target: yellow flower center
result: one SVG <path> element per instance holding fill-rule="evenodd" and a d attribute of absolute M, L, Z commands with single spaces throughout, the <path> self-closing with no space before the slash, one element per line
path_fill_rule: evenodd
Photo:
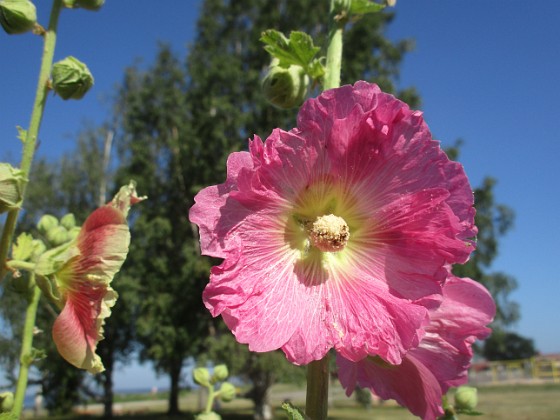
<path fill-rule="evenodd" d="M 328 215 L 319 216 L 312 222 L 308 222 L 306 228 L 311 244 L 323 252 L 336 252 L 344 249 L 348 242 L 350 235 L 349 229 L 346 221 L 342 218 L 329 213 Z"/>

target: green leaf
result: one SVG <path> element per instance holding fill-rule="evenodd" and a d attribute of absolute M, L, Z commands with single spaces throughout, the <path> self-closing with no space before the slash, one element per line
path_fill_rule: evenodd
<path fill-rule="evenodd" d="M 263 32 L 260 39 L 265 44 L 265 50 L 271 54 L 275 58 L 279 59 L 281 67 L 288 67 L 291 65 L 299 65 L 307 70 L 315 56 L 319 52 L 320 48 L 314 46 L 312 38 L 306 33 L 298 31 L 291 31 L 289 40 L 281 32 L 271 29 Z"/>
<path fill-rule="evenodd" d="M 24 143 L 25 143 L 27 136 L 27 130 L 18 125 L 16 128 L 18 132 L 18 134 L 17 138 L 23 142 Z"/>
<path fill-rule="evenodd" d="M 376 3 L 369 0 L 352 0 L 350 10 L 350 15 L 361 15 L 378 12 L 384 9 L 386 5 Z"/>
<path fill-rule="evenodd" d="M 290 403 L 283 403 L 281 407 L 285 411 L 287 415 L 290 420 L 306 420 L 309 418 L 308 417 Z"/>
<path fill-rule="evenodd" d="M 15 260 L 26 261 L 31 258 L 34 250 L 33 238 L 31 234 L 25 233 L 21 233 L 18 237 L 13 247 L 12 254 L 12 258 Z"/>

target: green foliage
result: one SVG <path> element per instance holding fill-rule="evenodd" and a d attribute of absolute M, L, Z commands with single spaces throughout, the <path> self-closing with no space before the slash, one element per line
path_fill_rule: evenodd
<path fill-rule="evenodd" d="M 482 354 L 489 360 L 516 360 L 529 358 L 537 354 L 533 340 L 521 336 L 515 333 L 497 329 L 493 333 L 484 343 Z"/>
<path fill-rule="evenodd" d="M 285 402 L 281 406 L 290 420 L 304 420 L 308 418 L 304 415 L 302 411 L 291 404 L 292 403 Z"/>
<path fill-rule="evenodd" d="M 291 65 L 297 65 L 302 67 L 307 74 L 314 79 L 318 79 L 324 75 L 325 71 L 319 60 L 315 58 L 321 48 L 314 45 L 313 40 L 308 34 L 300 31 L 291 31 L 288 39 L 281 32 L 271 29 L 263 32 L 260 39 L 265 45 L 264 49 L 270 53 L 272 57 L 277 58 L 280 66 L 287 68 Z"/>

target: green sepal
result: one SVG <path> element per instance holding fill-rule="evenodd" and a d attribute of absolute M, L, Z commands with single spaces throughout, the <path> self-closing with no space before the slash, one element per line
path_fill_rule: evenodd
<path fill-rule="evenodd" d="M 386 7 L 384 4 L 375 3 L 370 0 L 352 0 L 351 3 L 349 13 L 350 11 L 350 16 L 355 15 L 361 15 L 380 12 L 382 10 Z"/>
<path fill-rule="evenodd" d="M 75 255 L 65 255 L 61 257 L 61 254 L 69 250 L 71 245 L 74 242 L 70 241 L 62 245 L 44 252 L 39 258 L 36 264 L 35 273 L 39 276 L 48 276 L 53 274 L 58 271 L 61 267 Z M 74 251 L 77 255 L 80 251 Z"/>
<path fill-rule="evenodd" d="M 14 414 L 11 413 L 11 412 L 8 412 L 4 413 L 0 413 L 0 420 L 19 420 L 19 417 Z"/>
<path fill-rule="evenodd" d="M 459 414 L 471 416 L 480 416 L 484 414 L 484 413 L 473 410 L 463 409 L 456 409 L 456 412 Z"/>
<path fill-rule="evenodd" d="M 23 196 L 23 190 L 27 180 L 21 170 L 13 167 L 7 163 L 0 163 L 0 213 L 20 208 Z"/>
<path fill-rule="evenodd" d="M 193 378 L 196 383 L 202 386 L 209 387 L 211 386 L 210 378 L 210 374 L 207 368 L 201 367 L 193 369 Z"/>
<path fill-rule="evenodd" d="M 316 79 L 320 77 L 324 74 L 324 68 L 319 60 L 315 59 L 316 54 L 320 51 L 320 48 L 315 46 L 312 37 L 305 33 L 300 31 L 292 31 L 288 40 L 281 32 L 271 29 L 262 32 L 260 40 L 265 44 L 265 50 L 271 54 L 271 56 L 279 60 L 279 65 L 286 68 L 292 65 L 299 65 L 312 77 Z"/>
<path fill-rule="evenodd" d="M 41 360 L 47 357 L 46 351 L 41 349 L 31 348 L 30 352 L 22 356 L 21 361 L 22 364 L 29 367 L 31 364 L 39 360 Z"/>
<path fill-rule="evenodd" d="M 47 277 L 37 275 L 35 279 L 37 285 L 45 297 L 46 297 L 58 307 L 62 306 L 60 299 L 57 292 L 55 292 L 57 286 Z"/>
<path fill-rule="evenodd" d="M 310 420 L 309 417 L 304 414 L 297 408 L 290 403 L 285 402 L 281 405 L 282 409 L 286 412 L 287 416 L 290 420 Z"/>

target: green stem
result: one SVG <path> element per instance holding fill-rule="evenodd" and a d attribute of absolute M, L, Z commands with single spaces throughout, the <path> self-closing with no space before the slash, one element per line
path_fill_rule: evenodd
<path fill-rule="evenodd" d="M 204 412 L 205 413 L 210 413 L 212 410 L 213 403 L 215 398 L 215 391 L 213 385 L 211 385 L 207 387 L 208 391 L 208 395 L 207 402 Z"/>
<path fill-rule="evenodd" d="M 345 18 L 339 18 L 335 5 L 335 0 L 331 0 L 329 29 L 327 53 L 326 54 L 326 71 L 323 89 L 325 90 L 335 88 L 340 86 L 341 80 L 342 52 L 343 50 L 343 33 L 346 20 Z"/>
<path fill-rule="evenodd" d="M 29 126 L 27 132 L 24 143 L 20 168 L 25 178 L 28 179 L 34 156 L 39 130 L 41 123 L 48 92 L 49 92 L 48 82 L 52 66 L 56 41 L 58 20 L 62 6 L 62 0 L 54 0 L 53 3 L 48 28 L 44 35 L 44 45 L 37 89 Z M 0 246 L 0 282 L 4 277 L 7 271 L 4 263 L 7 257 L 14 233 L 19 212 L 19 210 L 13 210 L 8 213 L 4 226 Z M 22 193 L 22 203 L 25 195 L 26 185 L 24 185 Z"/>
<path fill-rule="evenodd" d="M 313 420 L 327 420 L 328 408 L 329 366 L 329 355 L 327 354 L 323 359 L 312 362 L 308 365 L 307 372 L 306 415 Z M 326 71 L 323 89 L 325 90 L 340 87 L 341 75 L 343 40 L 343 33 L 346 20 L 339 18 L 335 0 L 331 0 L 329 24 L 328 44 L 326 58 Z"/>
<path fill-rule="evenodd" d="M 33 285 L 30 291 L 23 333 L 21 353 L 20 354 L 20 367 L 14 400 L 14 406 L 12 410 L 12 415 L 16 418 L 20 418 L 23 409 L 24 399 L 27 387 L 29 369 L 32 362 L 32 350 L 33 334 L 34 330 L 38 305 L 41 295 L 41 291 L 35 284 L 35 279 L 34 274 L 31 274 L 31 280 Z"/>
<path fill-rule="evenodd" d="M 313 420 L 323 420 L 327 419 L 328 407 L 329 368 L 329 356 L 328 353 L 323 359 L 316 361 L 310 363 L 307 368 L 307 383 L 306 406 L 305 411 L 307 416 Z"/>

